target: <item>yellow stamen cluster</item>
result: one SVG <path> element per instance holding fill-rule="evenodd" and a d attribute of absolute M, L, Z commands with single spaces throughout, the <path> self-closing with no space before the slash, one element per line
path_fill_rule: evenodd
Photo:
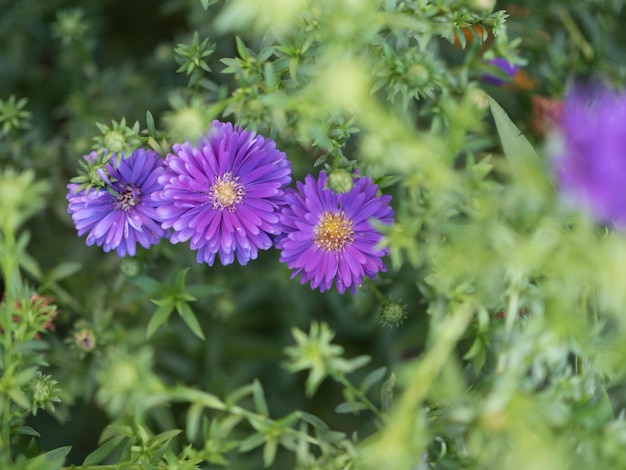
<path fill-rule="evenodd" d="M 326 251 L 339 251 L 354 241 L 353 235 L 354 235 L 353 223 L 342 211 L 336 213 L 324 212 L 315 228 L 315 233 L 314 242 L 316 246 Z"/>
<path fill-rule="evenodd" d="M 233 178 L 231 173 L 227 172 L 221 177 L 217 177 L 214 184 L 210 188 L 209 194 L 211 202 L 214 208 L 222 210 L 227 209 L 234 211 L 237 204 L 241 203 L 245 194 L 244 186 L 238 182 L 238 177 Z"/>

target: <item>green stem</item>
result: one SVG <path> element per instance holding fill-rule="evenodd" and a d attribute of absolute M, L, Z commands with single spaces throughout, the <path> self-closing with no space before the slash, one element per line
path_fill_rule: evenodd
<path fill-rule="evenodd" d="M 4 227 L 3 233 L 4 237 L 3 250 L 5 255 L 0 257 L 0 263 L 5 286 L 4 305 L 3 358 L 3 375 L 2 380 L 6 389 L 10 385 L 14 371 L 13 362 L 13 339 L 12 335 L 13 315 L 17 298 L 18 280 L 16 276 L 16 256 L 14 231 L 9 227 Z M 2 398 L 2 450 L 8 462 L 11 462 L 10 436 L 11 414 L 11 400 L 5 389 Z"/>
<path fill-rule="evenodd" d="M 345 374 L 340 372 L 330 373 L 334 379 L 352 392 L 357 399 L 368 409 L 374 413 L 379 419 L 383 420 L 384 418 L 383 414 L 365 395 L 362 391 L 358 389 L 346 378 Z"/>
<path fill-rule="evenodd" d="M 506 312 L 505 323 L 506 332 L 510 333 L 512 330 L 516 320 L 519 316 L 519 308 L 520 288 L 522 281 L 522 275 L 521 272 L 515 274 L 512 278 L 509 287 L 510 293 Z"/>
<path fill-rule="evenodd" d="M 593 59 L 594 53 L 593 48 L 586 39 L 574 20 L 569 13 L 566 8 L 562 7 L 557 9 L 557 14 L 574 42 L 580 49 L 586 60 L 590 60 Z"/>
<path fill-rule="evenodd" d="M 373 280 L 369 278 L 365 278 L 364 281 L 367 285 L 372 291 L 379 302 L 383 305 L 387 303 L 387 299 L 385 297 L 380 291 Z"/>

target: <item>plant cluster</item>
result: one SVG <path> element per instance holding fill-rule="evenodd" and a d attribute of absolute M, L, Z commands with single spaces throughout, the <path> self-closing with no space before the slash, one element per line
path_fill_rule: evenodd
<path fill-rule="evenodd" d="M 0 469 L 284 469 L 570 469 L 621 468 L 626 458 L 625 334 L 624 141 L 626 62 L 623 1 L 505 0 L 179 0 L 0 2 L 0 98 Z"/>

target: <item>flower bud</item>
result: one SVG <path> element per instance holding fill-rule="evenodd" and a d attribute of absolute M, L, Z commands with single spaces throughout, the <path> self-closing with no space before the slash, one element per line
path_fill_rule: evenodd
<path fill-rule="evenodd" d="M 82 329 L 77 331 L 74 335 L 74 341 L 77 347 L 82 350 L 86 352 L 90 352 L 95 348 L 96 344 L 96 339 L 95 335 L 92 330 L 87 328 Z"/>
<path fill-rule="evenodd" d="M 388 302 L 382 306 L 380 317 L 381 325 L 389 327 L 396 327 L 403 323 L 403 322 L 406 317 L 406 313 L 405 306 L 399 304 L 395 302 Z"/>
<path fill-rule="evenodd" d="M 489 11 L 493 10 L 494 6 L 495 6 L 496 0 L 474 0 L 471 2 L 471 6 L 475 9 L 481 11 Z"/>
<path fill-rule="evenodd" d="M 125 277 L 131 279 L 139 275 L 141 271 L 142 267 L 140 262 L 133 258 L 123 258 L 121 264 L 121 271 Z"/>
<path fill-rule="evenodd" d="M 337 193 L 345 193 L 352 189 L 353 183 L 353 175 L 348 171 L 342 168 L 337 168 L 330 173 L 328 179 L 328 187 Z"/>

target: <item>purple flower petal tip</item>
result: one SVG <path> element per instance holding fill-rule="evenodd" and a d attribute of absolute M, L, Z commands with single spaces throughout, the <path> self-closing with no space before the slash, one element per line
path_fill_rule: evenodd
<path fill-rule="evenodd" d="M 486 63 L 497 67 L 503 72 L 510 77 L 513 78 L 519 69 L 518 65 L 510 62 L 506 59 L 501 57 L 497 57 L 487 61 Z M 490 84 L 499 86 L 507 82 L 500 77 L 489 74 L 486 74 L 482 76 L 483 81 Z"/>

